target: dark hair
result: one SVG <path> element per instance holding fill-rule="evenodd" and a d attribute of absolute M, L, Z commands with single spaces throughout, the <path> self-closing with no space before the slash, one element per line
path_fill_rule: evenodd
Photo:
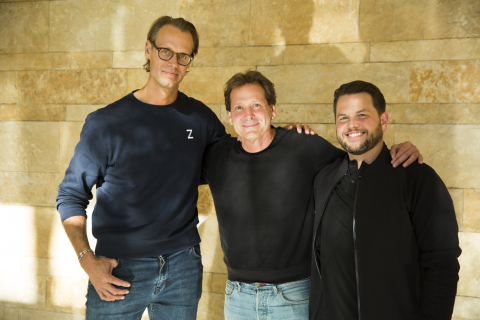
<path fill-rule="evenodd" d="M 150 42 L 155 42 L 157 38 L 158 33 L 161 28 L 166 25 L 171 25 L 179 29 L 183 32 L 189 32 L 193 39 L 193 49 L 192 54 L 193 58 L 198 52 L 199 42 L 199 37 L 195 27 L 192 23 L 182 18 L 173 18 L 170 16 L 163 16 L 154 21 L 148 33 L 147 38 Z M 143 66 L 146 71 L 150 73 L 150 61 L 148 58 L 146 62 Z"/>
<path fill-rule="evenodd" d="M 334 101 L 333 105 L 334 109 L 334 116 L 336 119 L 336 109 L 338 100 L 341 96 L 360 93 L 367 93 L 371 96 L 373 104 L 379 116 L 385 112 L 386 108 L 386 104 L 385 99 L 378 87 L 371 83 L 359 80 L 357 80 L 342 85 L 335 91 L 334 96 Z"/>
<path fill-rule="evenodd" d="M 276 105 L 276 95 L 274 85 L 271 81 L 259 72 L 250 70 L 243 73 L 237 73 L 231 78 L 227 81 L 224 87 L 224 93 L 226 110 L 230 112 L 231 106 L 230 96 L 233 89 L 243 86 L 247 84 L 259 84 L 263 89 L 265 94 L 265 98 L 269 105 Z"/>

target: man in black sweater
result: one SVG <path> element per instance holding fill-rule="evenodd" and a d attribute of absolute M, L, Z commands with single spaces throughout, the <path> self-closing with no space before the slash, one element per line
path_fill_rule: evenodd
<path fill-rule="evenodd" d="M 314 212 L 313 197 L 313 181 L 317 172 L 331 161 L 346 154 L 321 137 L 296 133 L 271 126 L 271 121 L 275 116 L 276 95 L 273 84 L 259 72 L 250 71 L 234 76 L 227 82 L 224 93 L 229 119 L 241 141 L 228 136 L 206 149 L 201 176 L 211 189 L 218 218 L 221 243 L 228 272 L 228 278 L 224 311 L 226 320 L 251 319 L 308 319 L 308 299 L 310 286 L 311 244 Z"/>
<path fill-rule="evenodd" d="M 447 189 L 439 177 L 431 167 L 415 163 L 407 168 L 400 167 L 394 168 L 390 165 L 391 156 L 383 141 L 383 132 L 387 130 L 388 115 L 385 111 L 385 100 L 379 89 L 372 84 L 360 80 L 343 85 L 335 91 L 334 106 L 337 140 L 349 154 L 323 167 L 315 179 L 315 203 L 316 209 L 314 232 L 310 303 L 310 320 L 408 320 L 412 319 L 433 320 L 451 319 L 456 292 L 459 268 L 458 257 L 461 251 L 458 245 L 458 229 L 453 204 Z"/>

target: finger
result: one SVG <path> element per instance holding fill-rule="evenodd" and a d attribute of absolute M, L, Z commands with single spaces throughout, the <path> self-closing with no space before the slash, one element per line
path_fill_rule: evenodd
<path fill-rule="evenodd" d="M 406 153 L 407 152 L 403 153 L 398 152 L 395 159 L 392 160 L 393 167 L 397 167 L 398 165 L 403 163 L 405 161 L 410 157 L 410 154 Z M 416 158 L 415 159 L 416 161 Z"/>
<path fill-rule="evenodd" d="M 97 290 L 97 292 L 101 300 L 106 301 L 111 301 L 120 300 L 124 299 L 124 296 L 116 296 L 110 293 L 108 290 L 104 289 L 102 290 Z"/>
<path fill-rule="evenodd" d="M 112 275 L 111 274 L 109 281 L 109 283 L 113 284 L 117 286 L 124 287 L 129 287 L 132 285 L 129 282 L 122 280 Z"/>
<path fill-rule="evenodd" d="M 303 128 L 303 129 L 305 132 L 305 134 L 310 134 L 310 127 L 308 125 L 304 125 Z"/>
<path fill-rule="evenodd" d="M 399 148 L 399 145 L 395 144 L 396 145 L 392 145 L 390 152 L 390 153 L 392 160 L 392 164 L 394 160 L 396 155 Z"/>
<path fill-rule="evenodd" d="M 297 132 L 300 133 L 302 133 L 302 124 L 301 124 L 297 122 L 296 124 L 295 122 L 296 129 L 297 127 Z"/>
<path fill-rule="evenodd" d="M 421 154 L 418 160 L 418 163 L 421 164 L 423 164 L 423 157 Z"/>

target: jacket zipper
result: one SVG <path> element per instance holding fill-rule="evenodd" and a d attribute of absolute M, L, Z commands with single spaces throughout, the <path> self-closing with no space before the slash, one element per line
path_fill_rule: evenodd
<path fill-rule="evenodd" d="M 357 292 L 358 314 L 358 319 L 361 320 L 360 296 L 359 285 L 358 265 L 357 256 L 356 235 L 356 216 L 357 198 L 361 177 L 362 176 L 359 176 L 355 194 L 354 206 L 353 215 L 353 233 L 354 247 L 355 269 L 356 276 Z"/>
<path fill-rule="evenodd" d="M 346 172 L 335 184 L 332 188 L 326 200 L 322 210 L 321 212 L 321 216 L 317 227 L 314 234 L 313 245 L 315 262 L 317 270 L 321 280 L 322 276 L 318 265 L 317 258 L 317 250 L 315 249 L 316 237 L 318 230 L 321 224 L 321 220 L 323 217 L 323 215 L 327 205 L 330 198 L 333 193 L 333 191 L 343 178 L 346 174 Z"/>

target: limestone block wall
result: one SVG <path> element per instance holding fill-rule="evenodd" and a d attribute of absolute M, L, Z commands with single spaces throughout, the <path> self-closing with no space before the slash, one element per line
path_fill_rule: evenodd
<path fill-rule="evenodd" d="M 223 104 L 222 85 L 234 73 L 250 69 L 259 70 L 275 82 L 278 94 L 276 125 L 298 121 L 309 124 L 321 135 L 336 145 L 332 107 L 333 91 L 341 84 L 358 78 L 377 84 L 385 94 L 391 119 L 386 136 L 387 145 L 410 139 L 422 152 L 426 162 L 438 172 L 449 189 L 455 204 L 462 250 L 460 278 L 454 314 L 455 319 L 480 319 L 480 131 L 480 2 L 476 0 L 449 1 L 437 0 L 276 0 L 68 0 L 44 1 L 0 0 L 0 319 L 83 319 L 87 280 L 64 233 L 55 209 L 56 191 L 71 157 L 86 115 L 145 85 L 147 74 L 142 68 L 144 43 L 151 21 L 162 15 L 182 16 L 194 23 L 200 32 L 200 51 L 180 89 L 205 103 L 226 123 L 227 117 Z M 204 290 L 197 319 L 223 319 L 223 292 L 226 279 L 213 204 L 207 188 L 200 188 L 199 210 L 205 222 L 200 226 L 204 267 Z"/>

